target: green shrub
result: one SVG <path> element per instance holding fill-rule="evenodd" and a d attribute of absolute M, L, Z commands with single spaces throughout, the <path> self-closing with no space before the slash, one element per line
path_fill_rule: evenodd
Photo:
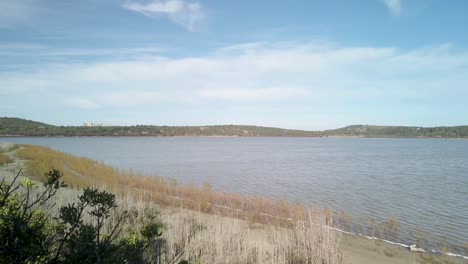
<path fill-rule="evenodd" d="M 0 263 L 177 263 L 187 263 L 180 259 L 182 254 L 170 258 L 165 255 L 165 242 L 161 237 L 162 224 L 151 218 L 146 220 L 140 231 L 132 230 L 126 234 L 120 234 L 122 230 L 122 224 L 129 215 L 126 211 L 117 216 L 117 220 L 111 226 L 107 221 L 111 216 L 115 217 L 114 211 L 117 206 L 114 194 L 87 187 L 78 198 L 78 202 L 69 204 L 60 208 L 58 218 L 47 214 L 53 206 L 53 199 L 58 189 L 67 186 L 62 180 L 63 174 L 59 171 L 54 169 L 45 174 L 44 188 L 40 190 L 39 186 L 26 178 L 17 184 L 20 172 L 14 177 L 11 183 L 7 183 L 4 178 L 0 183 L 0 238 Z M 83 221 L 86 214 L 90 217 L 91 221 Z"/>

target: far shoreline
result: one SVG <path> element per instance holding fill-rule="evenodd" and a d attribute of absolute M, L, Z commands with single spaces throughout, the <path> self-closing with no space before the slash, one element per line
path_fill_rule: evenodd
<path fill-rule="evenodd" d="M 457 140 L 467 140 L 468 137 L 414 137 L 392 136 L 351 136 L 340 135 L 332 136 L 334 135 L 326 136 L 272 136 L 264 135 L 258 136 L 254 135 L 250 136 L 240 135 L 86 135 L 82 136 L 78 135 L 74 136 L 54 135 L 0 135 L 0 138 L 316 138 L 351 139 L 435 139 L 448 140 L 452 139 Z"/>

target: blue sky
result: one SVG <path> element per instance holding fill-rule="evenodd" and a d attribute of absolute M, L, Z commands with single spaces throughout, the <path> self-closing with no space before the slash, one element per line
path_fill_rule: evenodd
<path fill-rule="evenodd" d="M 468 1 L 394 0 L 318 1 L 118 0 L 51 1 L 47 0 L 0 0 L 0 116 L 13 116 L 62 125 L 77 125 L 86 121 L 115 125 L 143 124 L 178 125 L 243 124 L 305 129 L 327 129 L 353 124 L 432 126 L 468 124 L 468 36 L 466 32 Z"/>

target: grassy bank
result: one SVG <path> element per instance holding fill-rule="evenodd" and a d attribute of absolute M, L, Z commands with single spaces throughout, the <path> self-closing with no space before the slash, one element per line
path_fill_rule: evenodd
<path fill-rule="evenodd" d="M 17 147 L 14 145 L 10 144 L 0 143 L 0 166 L 3 166 L 11 162 L 12 161 L 9 155 L 5 154 L 15 149 Z"/>
<path fill-rule="evenodd" d="M 297 203 L 291 203 L 282 199 L 274 200 L 264 197 L 253 197 L 243 196 L 233 193 L 215 192 L 208 183 L 201 186 L 189 185 L 179 185 L 175 179 L 162 178 L 155 175 L 146 175 L 130 170 L 120 170 L 91 159 L 72 155 L 45 147 L 28 145 L 23 145 L 16 153 L 20 158 L 28 161 L 25 165 L 26 174 L 36 177 L 53 168 L 63 171 L 66 182 L 73 188 L 81 188 L 89 186 L 103 186 L 114 193 L 121 193 L 132 194 L 145 201 L 168 206 L 183 208 L 256 222 L 290 227 L 294 221 L 307 221 L 309 208 Z M 352 217 L 344 211 L 333 212 L 326 210 L 313 209 L 325 216 L 325 224 L 336 227 L 342 230 L 365 234 L 369 236 L 397 242 L 404 231 L 400 230 L 398 219 L 391 217 L 385 220 L 378 222 L 372 219 L 368 219 L 366 224 L 360 225 L 353 221 Z M 454 252 L 467 255 L 467 247 L 462 245 L 454 246 L 438 241 L 429 241 L 433 244 L 441 245 L 434 249 L 444 252 Z M 410 244 L 415 244 L 420 247 L 429 244 L 428 236 L 421 232 L 410 234 L 410 240 L 402 241 Z"/>
<path fill-rule="evenodd" d="M 2 153 L 0 153 L 0 166 L 3 165 L 7 164 L 7 163 L 11 162 L 10 157 Z"/>
<path fill-rule="evenodd" d="M 338 248 L 340 234 L 325 227 L 326 218 L 322 211 L 307 210 L 304 222 L 295 221 L 290 224 L 290 228 L 285 228 L 275 224 L 261 225 L 238 219 L 225 217 L 221 214 L 214 211 L 209 214 L 194 210 L 189 210 L 182 208 L 183 204 L 168 207 L 152 202 L 151 197 L 131 188 L 123 188 L 120 181 L 117 185 L 103 184 L 103 178 L 97 178 L 93 180 L 73 182 L 74 188 L 61 189 L 56 195 L 51 212 L 51 218 L 59 214 L 57 209 L 70 203 L 80 202 L 77 198 L 82 192 L 80 184 L 92 184 L 102 190 L 112 191 L 118 191 L 117 200 L 118 208 L 109 218 L 108 226 L 113 226 L 122 212 L 129 212 L 130 217 L 125 221 L 123 237 L 130 235 L 146 223 L 141 221 L 155 215 L 155 211 L 159 212 L 158 217 L 164 225 L 163 236 L 167 247 L 165 253 L 170 261 L 174 255 L 182 259 L 189 259 L 191 263 L 340 263 L 344 263 L 343 255 Z M 35 171 L 42 162 L 37 162 L 33 159 L 25 163 L 21 160 L 17 159 L 5 169 L 0 170 L 1 179 L 11 179 L 15 170 L 26 165 L 25 176 L 41 179 Z M 68 163 L 62 167 L 69 170 L 73 167 L 73 172 L 68 172 L 64 180 L 73 180 L 77 175 L 78 170 L 75 163 Z M 59 156 L 53 156 L 43 161 L 51 166 L 57 165 L 57 158 L 64 153 L 55 153 Z M 25 147 L 16 153 L 20 155 L 31 155 L 29 147 Z M 114 175 L 117 181 L 126 174 L 121 172 Z M 87 162 L 77 159 L 76 164 L 87 164 Z M 175 263 L 167 260 L 157 263 Z M 96 163 L 94 169 L 104 165 Z M 38 151 L 42 148 L 32 148 Z M 66 161 L 71 161 L 70 156 Z M 90 178 L 97 176 L 93 174 Z M 37 152 L 42 155 L 46 154 Z"/>
<path fill-rule="evenodd" d="M 288 223 L 292 220 L 307 220 L 307 208 L 299 204 L 293 204 L 283 200 L 272 200 L 262 197 L 246 197 L 231 193 L 214 192 L 209 184 L 205 184 L 201 187 L 193 185 L 187 186 L 178 184 L 176 180 L 162 178 L 155 175 L 143 175 L 137 172 L 120 170 L 87 158 L 77 157 L 45 147 L 25 145 L 17 151 L 17 155 L 22 159 L 28 160 L 25 170 L 27 174 L 36 177 L 53 168 L 63 171 L 65 180 L 72 188 L 81 188 L 89 186 L 103 186 L 116 193 L 134 193 L 141 199 L 160 204 L 187 208 L 209 213 L 214 213 L 262 223 L 281 222 Z M 327 216 L 327 224 L 332 224 L 331 213 L 321 212 Z"/>

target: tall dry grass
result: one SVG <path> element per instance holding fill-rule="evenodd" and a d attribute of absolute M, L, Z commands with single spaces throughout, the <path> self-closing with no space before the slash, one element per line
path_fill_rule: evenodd
<path fill-rule="evenodd" d="M 0 154 L 0 166 L 8 163 L 12 161 L 11 160 L 9 156 L 5 154 L 1 153 Z"/>
<path fill-rule="evenodd" d="M 125 211 L 130 212 L 130 216 L 122 226 L 121 236 L 125 236 L 138 229 L 145 223 L 141 220 L 155 215 L 164 225 L 163 235 L 165 242 L 163 263 L 171 263 L 170 260 L 175 258 L 188 259 L 192 263 L 217 263 L 242 264 L 246 263 L 273 264 L 287 263 L 294 264 L 340 264 L 344 262 L 342 253 L 338 249 L 341 234 L 325 227 L 327 220 L 322 210 L 307 210 L 307 221 L 294 221 L 291 229 L 272 224 L 253 224 L 247 221 L 223 216 L 219 214 L 208 214 L 197 211 L 171 207 L 160 207 L 151 202 L 147 202 L 141 195 L 125 191 L 116 196 L 118 206 L 111 216 L 107 224 L 109 229 L 116 224 L 121 213 Z M 60 207 L 77 201 L 77 197 L 82 193 L 80 189 L 65 188 L 59 190 L 54 198 L 51 215 L 56 215 Z M 90 215 L 85 214 L 84 221 L 91 221 Z M 40 183 L 36 182 L 39 192 L 42 188 Z M 96 186 L 108 191 L 107 186 Z M 12 172 L 7 182 L 13 178 L 14 174 Z"/>
<path fill-rule="evenodd" d="M 310 211 L 310 218 L 307 222 L 298 221 L 294 222 L 293 228 L 284 228 L 277 225 L 252 225 L 245 221 L 231 218 L 227 218 L 217 215 L 208 215 L 193 211 L 189 212 L 180 211 L 176 213 L 164 215 L 163 219 L 170 224 L 168 228 L 168 236 L 171 243 L 171 250 L 176 251 L 178 246 L 182 245 L 186 250 L 185 254 L 189 258 L 196 259 L 203 263 L 305 263 L 309 264 L 316 263 L 343 263 L 343 255 L 338 249 L 340 234 L 318 224 L 322 220 L 326 219 Z"/>
<path fill-rule="evenodd" d="M 131 211 L 134 216 L 128 220 L 127 226 L 134 228 L 141 224 L 138 219 L 146 215 L 154 215 L 154 203 L 171 206 L 162 209 L 161 219 L 166 225 L 166 232 L 168 256 L 180 256 L 201 263 L 342 263 L 342 255 L 338 249 L 340 234 L 331 230 L 327 226 L 333 223 L 331 214 L 319 209 L 313 211 L 298 204 L 292 204 L 284 200 L 273 201 L 267 198 L 257 197 L 243 197 L 235 194 L 214 192 L 209 184 L 205 184 L 201 187 L 193 186 L 182 186 L 172 179 L 166 179 L 155 176 L 145 176 L 135 172 L 115 169 L 102 163 L 86 158 L 79 158 L 66 153 L 39 146 L 23 145 L 16 153 L 20 158 L 28 160 L 26 164 L 26 174 L 30 176 L 40 175 L 53 168 L 62 170 L 65 182 L 74 188 L 60 193 L 57 206 L 74 201 L 81 187 L 94 186 L 117 194 L 119 207 L 115 215 L 124 210 Z M 263 223 L 253 226 L 252 221 Z"/>
<path fill-rule="evenodd" d="M 119 210 L 115 214 L 125 210 L 131 212 L 133 216 L 125 225 L 134 228 L 143 224 L 138 219 L 154 215 L 155 210 L 159 211 L 158 217 L 166 225 L 163 235 L 166 240 L 167 251 L 166 256 L 170 258 L 174 256 L 179 256 L 183 259 L 189 259 L 193 263 L 223 263 L 242 264 L 247 263 L 278 264 L 282 263 L 299 264 L 337 264 L 345 262 L 343 254 L 338 250 L 341 234 L 330 229 L 325 226 L 327 220 L 322 210 L 307 210 L 307 221 L 294 221 L 291 229 L 274 224 L 253 224 L 248 221 L 227 217 L 217 214 L 208 214 L 197 211 L 171 207 L 160 207 L 156 209 L 153 203 L 149 203 L 132 193 L 121 193 L 118 197 Z"/>

